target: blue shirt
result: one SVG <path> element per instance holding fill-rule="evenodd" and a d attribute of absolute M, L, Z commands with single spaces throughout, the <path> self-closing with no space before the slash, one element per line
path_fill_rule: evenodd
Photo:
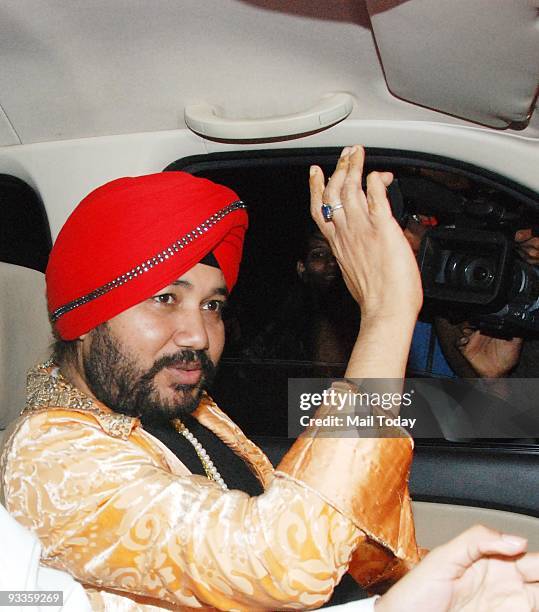
<path fill-rule="evenodd" d="M 418 373 L 453 378 L 457 377 L 449 365 L 444 356 L 437 338 L 433 324 L 419 321 L 415 325 L 408 362 L 408 368 Z"/>

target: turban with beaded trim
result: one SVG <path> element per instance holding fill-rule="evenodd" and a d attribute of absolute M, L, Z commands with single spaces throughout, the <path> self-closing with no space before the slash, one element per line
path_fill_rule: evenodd
<path fill-rule="evenodd" d="M 227 289 L 231 290 L 237 280 L 245 233 L 248 223 L 245 205 L 230 188 L 182 172 L 167 172 L 143 176 L 121 178 L 101 186 L 85 197 L 66 221 L 52 249 L 46 272 L 47 295 L 49 314 L 60 337 L 65 340 L 74 339 L 149 297 L 175 280 L 199 262 L 209 253 L 213 253 L 223 273 Z"/>

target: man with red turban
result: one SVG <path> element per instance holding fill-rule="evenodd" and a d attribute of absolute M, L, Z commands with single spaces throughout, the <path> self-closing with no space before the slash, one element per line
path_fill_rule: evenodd
<path fill-rule="evenodd" d="M 205 391 L 225 343 L 221 312 L 237 278 L 247 220 L 245 206 L 231 189 L 178 172 L 115 180 L 89 194 L 70 215 L 53 248 L 46 274 L 49 313 L 57 339 L 53 359 L 29 372 L 27 407 L 8 433 L 1 466 L 1 481 L 6 507 L 17 520 L 40 536 L 44 564 L 67 571 L 85 586 L 95 610 L 217 609 L 250 611 L 316 608 L 326 601 L 347 569 L 364 586 L 400 577 L 418 558 L 407 483 L 413 441 L 407 437 L 361 439 L 356 437 L 330 438 L 313 429 L 295 443 L 275 471 L 264 455 L 216 405 Z M 349 289 L 362 308 L 362 325 L 346 374 L 347 378 L 403 377 L 411 334 L 422 299 L 415 257 L 390 213 L 384 190 L 391 175 L 370 175 L 367 199 L 361 190 L 362 149 L 345 149 L 334 174 L 325 187 L 320 168 L 311 169 L 312 212 L 337 257 Z M 395 610 L 401 594 L 377 601 L 381 609 Z M 350 391 L 349 383 L 339 383 L 335 391 Z M 417 595 L 414 581 L 408 592 Z"/>

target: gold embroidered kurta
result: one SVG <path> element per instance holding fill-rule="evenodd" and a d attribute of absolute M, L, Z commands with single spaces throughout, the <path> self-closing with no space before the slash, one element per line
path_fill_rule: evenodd
<path fill-rule="evenodd" d="M 223 491 L 215 482 L 191 473 L 171 451 L 141 427 L 137 419 L 117 414 L 74 389 L 51 364 L 30 371 L 28 405 L 7 436 L 0 464 L 1 483 L 5 506 L 19 522 L 36 533 L 43 544 L 43 563 L 67 571 L 85 585 L 95 610 L 214 609 L 254 611 L 315 608 L 325 602 L 353 559 L 349 571 L 364 585 L 399 574 L 418 559 L 407 487 L 412 442 L 407 438 L 359 440 L 299 439 L 274 471 L 268 459 L 206 395 L 193 415 L 244 459 L 266 489 L 262 495 L 253 498 L 240 491 Z M 336 474 L 334 456 L 342 457 L 342 469 Z"/>

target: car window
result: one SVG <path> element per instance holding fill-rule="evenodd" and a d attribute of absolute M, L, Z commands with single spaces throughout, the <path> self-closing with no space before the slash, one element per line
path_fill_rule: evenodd
<path fill-rule="evenodd" d="M 286 435 L 286 408 L 289 377 L 342 377 L 360 324 L 359 311 L 346 289 L 338 267 L 325 240 L 309 217 L 308 168 L 311 163 L 318 163 L 329 177 L 339 151 L 321 149 L 309 151 L 294 150 L 216 155 L 179 160 L 166 169 L 183 169 L 232 187 L 249 206 L 250 224 L 239 281 L 226 319 L 227 346 L 214 393 L 225 409 L 253 436 L 269 432 Z M 480 377 L 481 363 L 467 358 L 462 343 L 472 329 L 502 342 L 516 336 L 525 338 L 512 368 L 503 377 L 535 379 L 539 370 L 539 267 L 539 237 L 539 214 L 536 194 L 490 172 L 452 160 L 417 153 L 376 149 L 367 151 L 367 170 L 391 170 L 399 187 L 391 193 L 393 208 L 421 264 L 426 300 L 414 333 L 408 367 L 408 376 L 433 381 L 455 381 L 472 378 L 484 386 L 470 394 L 482 393 L 487 383 Z M 535 417 L 522 443 L 532 443 L 539 434 Z M 440 439 L 447 438 L 443 431 L 435 430 Z M 454 391 L 461 399 L 463 390 Z"/>
<path fill-rule="evenodd" d="M 46 267 L 49 253 L 52 246 L 50 228 L 45 210 L 41 201 L 34 190 L 26 183 L 20 179 L 10 175 L 0 174 L 0 261 L 34 269 L 44 272 Z"/>

